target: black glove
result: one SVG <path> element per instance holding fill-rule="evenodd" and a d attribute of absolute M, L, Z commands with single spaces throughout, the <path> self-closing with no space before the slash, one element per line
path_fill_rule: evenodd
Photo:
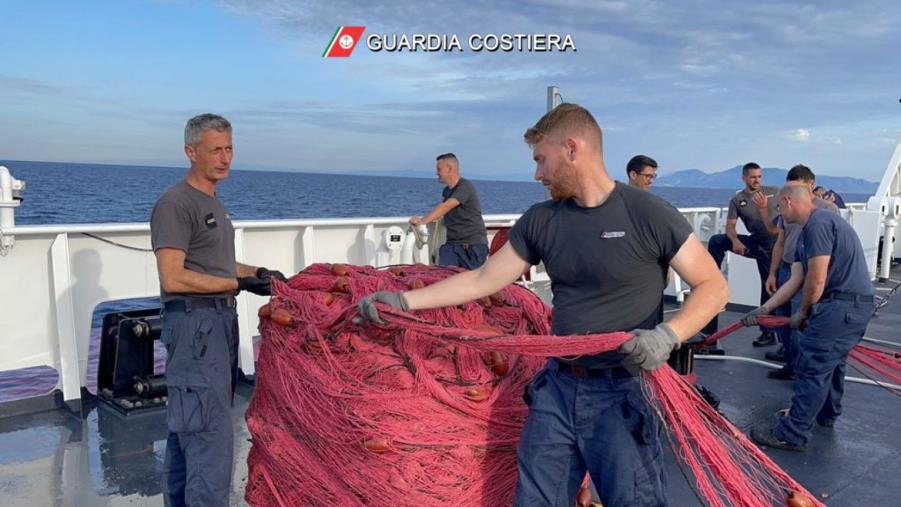
<path fill-rule="evenodd" d="M 270 278 L 250 277 L 239 277 L 237 279 L 239 291 L 248 291 L 258 295 L 269 296 L 271 295 Z"/>
<path fill-rule="evenodd" d="M 629 365 L 638 365 L 645 370 L 655 370 L 667 361 L 672 351 L 678 349 L 681 344 L 678 337 L 667 323 L 661 323 L 651 330 L 643 329 L 636 329 L 630 332 L 634 337 L 619 347 L 618 351 L 627 356 L 623 363 Z"/>
<path fill-rule="evenodd" d="M 361 319 L 360 321 L 365 320 L 377 323 L 384 324 L 384 322 L 380 317 L 377 309 L 375 303 L 379 302 L 387 304 L 403 311 L 409 311 L 409 306 L 402 292 L 379 291 L 372 294 L 361 300 L 358 304 L 358 308 Z"/>
<path fill-rule="evenodd" d="M 761 315 L 768 315 L 770 311 L 763 306 L 761 306 L 744 315 L 741 319 L 742 324 L 746 326 L 754 326 L 758 325 L 757 317 Z"/>
<path fill-rule="evenodd" d="M 283 282 L 287 281 L 287 279 L 283 273 L 277 270 L 270 270 L 264 267 L 259 267 L 256 271 L 255 276 L 258 278 L 267 280 L 271 278 L 275 278 Z"/>

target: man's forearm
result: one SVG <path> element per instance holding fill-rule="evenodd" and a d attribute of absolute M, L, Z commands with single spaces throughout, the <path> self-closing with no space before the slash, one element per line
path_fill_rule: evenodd
<path fill-rule="evenodd" d="M 773 249 L 771 263 L 769 270 L 769 275 L 773 276 L 777 276 L 779 268 L 781 264 L 784 251 L 784 238 L 781 234 L 775 244 Z"/>
<path fill-rule="evenodd" d="M 784 283 L 762 306 L 766 309 L 768 313 L 789 301 L 800 288 L 801 284 L 803 283 L 801 279 L 793 277 Z"/>
<path fill-rule="evenodd" d="M 725 227 L 725 233 L 728 238 L 734 242 L 739 240 L 735 225 L 731 223 L 731 225 L 727 223 Z"/>
<path fill-rule="evenodd" d="M 449 212 L 452 208 L 448 206 L 444 203 L 438 205 L 434 208 L 426 215 L 421 219 L 423 223 L 429 223 L 437 220 L 441 218 Z"/>
<path fill-rule="evenodd" d="M 258 268 L 257 266 L 253 266 L 240 263 L 236 263 L 236 272 L 238 277 L 249 277 L 256 276 L 256 272 Z"/>
<path fill-rule="evenodd" d="M 416 310 L 436 308 L 458 305 L 486 296 L 496 293 L 509 283 L 491 282 L 480 276 L 480 269 L 460 273 L 424 288 L 404 293 L 410 310 Z"/>
<path fill-rule="evenodd" d="M 804 314 L 808 314 L 811 307 L 819 301 L 822 296 L 825 286 L 825 280 L 816 279 L 809 276 L 805 281 L 802 302 L 799 310 Z"/>
<path fill-rule="evenodd" d="M 206 294 L 212 294 L 233 291 L 238 289 L 237 280 L 234 278 L 224 278 L 197 272 L 186 269 L 182 269 L 167 277 L 163 287 L 166 292 L 173 293 Z"/>
<path fill-rule="evenodd" d="M 723 277 L 717 277 L 703 282 L 693 287 L 682 308 L 668 323 L 680 340 L 684 341 L 692 337 L 704 327 L 723 308 L 723 303 L 728 297 L 728 289 Z"/>

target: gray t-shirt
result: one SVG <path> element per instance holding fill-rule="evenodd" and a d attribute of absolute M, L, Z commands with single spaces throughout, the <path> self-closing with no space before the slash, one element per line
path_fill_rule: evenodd
<path fill-rule="evenodd" d="M 186 252 L 185 268 L 192 271 L 225 278 L 236 278 L 236 267 L 234 241 L 234 230 L 226 209 L 219 200 L 189 185 L 186 181 L 182 180 L 166 191 L 159 199 L 153 209 L 151 217 L 151 243 L 154 251 L 163 248 L 174 248 Z M 161 301 L 166 302 L 186 295 L 211 296 L 225 296 L 234 294 L 234 292 L 215 294 L 178 294 L 165 292 L 161 287 Z"/>
<path fill-rule="evenodd" d="M 797 243 L 803 228 L 800 224 L 784 223 L 781 217 L 777 217 L 776 224 L 783 229 L 784 241 L 784 248 L 782 260 L 789 264 L 794 263 Z M 816 208 L 828 210 L 838 214 L 839 210 L 836 205 L 818 197 L 813 197 L 813 203 Z"/>
<path fill-rule="evenodd" d="M 591 208 L 580 207 L 571 199 L 544 202 L 533 206 L 519 219 L 509 233 L 509 242 L 520 257 L 533 265 L 543 261 L 552 284 L 553 300 L 552 331 L 560 335 L 630 331 L 637 328 L 652 328 L 660 322 L 658 308 L 666 282 L 666 273 L 670 262 L 693 231 L 691 226 L 673 206 L 654 194 L 617 182 L 614 190 L 602 205 Z M 605 367 L 619 364 L 623 357 L 616 352 L 580 358 L 575 364 L 590 367 Z"/>
<path fill-rule="evenodd" d="M 824 299 L 834 292 L 839 292 L 863 295 L 872 295 L 876 292 L 871 282 L 862 245 L 856 231 L 839 215 L 820 209 L 813 211 L 803 228 L 801 238 L 798 242 L 796 257 L 797 261 L 801 262 L 806 274 L 808 270 L 808 260 L 813 257 L 826 255 L 830 256 L 825 287 L 823 293 Z"/>
<path fill-rule="evenodd" d="M 442 193 L 443 201 L 453 198 L 461 203 L 444 216 L 444 223 L 447 230 L 447 244 L 488 244 L 485 224 L 483 220 L 481 206 L 475 186 L 468 180 L 461 178 L 453 188 L 446 186 Z"/>
<path fill-rule="evenodd" d="M 776 236 L 770 233 L 761 217 L 760 211 L 752 200 L 753 193 L 743 189 L 735 194 L 729 203 L 727 219 L 734 219 L 740 218 L 749 232 L 751 237 L 757 241 L 762 247 L 771 249 L 776 240 Z M 776 195 L 780 189 L 775 187 L 763 186 L 759 189 L 768 199 L 768 206 L 769 216 L 772 221 L 778 214 L 776 210 L 777 202 Z"/>

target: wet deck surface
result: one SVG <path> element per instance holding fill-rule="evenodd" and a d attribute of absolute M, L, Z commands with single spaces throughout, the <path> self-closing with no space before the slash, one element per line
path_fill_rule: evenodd
<path fill-rule="evenodd" d="M 7 507 L 41 505 L 81 506 L 162 505 L 160 477 L 166 433 L 164 412 L 124 417 L 102 405 L 89 410 L 83 418 L 61 410 L 19 416 L 0 418 L 0 505 Z M 843 414 L 832 429 L 816 427 L 806 453 L 767 449 L 766 453 L 829 506 L 877 506 L 898 504 L 899 479 L 897 470 L 901 469 L 901 396 L 880 387 L 847 382 Z M 768 367 L 731 360 L 696 360 L 697 381 L 713 390 L 721 400 L 720 408 L 735 425 L 746 431 L 756 425 L 773 425 L 776 411 L 790 406 L 792 382 L 766 379 Z M 247 474 L 245 458 L 251 444 L 243 416 L 252 394 L 252 387 L 240 385 L 232 414 L 236 429 L 236 453 L 232 505 L 244 505 L 243 492 Z M 901 294 L 897 294 L 871 321 L 866 336 L 901 343 Z M 776 347 L 754 348 L 750 343 L 759 332 L 755 329 L 745 329 L 721 341 L 728 355 L 759 359 Z M 700 505 L 670 455 L 667 463 L 670 504 L 674 506 Z M 901 278 L 901 268 L 893 271 L 894 282 L 878 285 L 881 296 Z M 721 326 L 735 321 L 740 314 L 728 312 L 720 315 Z M 847 375 L 861 377 L 860 373 L 849 367 Z"/>

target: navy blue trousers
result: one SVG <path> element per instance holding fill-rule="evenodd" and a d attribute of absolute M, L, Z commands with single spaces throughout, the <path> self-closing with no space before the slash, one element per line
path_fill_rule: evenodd
<path fill-rule="evenodd" d="M 166 377 L 168 390 L 167 423 L 169 431 L 164 461 L 163 482 L 164 504 L 171 507 L 190 506 L 229 506 L 233 464 L 233 432 L 231 409 L 237 375 L 238 327 L 236 312 L 232 308 L 218 307 L 164 312 L 161 340 L 167 348 Z"/>
<path fill-rule="evenodd" d="M 667 504 L 662 448 L 660 434 L 662 426 L 641 392 L 639 377 L 616 375 L 625 371 L 621 368 L 606 370 L 611 375 L 600 378 L 578 378 L 559 368 L 556 360 L 551 359 L 526 388 L 525 398 L 529 408 L 529 414 L 521 436 L 517 454 L 518 476 L 515 499 L 515 506 L 572 506 L 587 470 L 605 506 L 659 506 Z"/>
<path fill-rule="evenodd" d="M 781 417 L 774 431 L 776 438 L 798 445 L 807 444 L 815 421 L 822 425 L 831 425 L 841 413 L 841 399 L 843 394 L 847 355 L 863 336 L 875 309 L 874 302 L 827 300 L 816 304 L 808 322 L 808 327 L 801 337 L 796 366 L 797 378 L 795 382 L 791 408 L 788 415 Z"/>
<path fill-rule="evenodd" d="M 785 367 L 794 371 L 797 359 L 798 349 L 800 341 L 801 333 L 787 326 L 776 328 L 777 336 L 784 349 Z M 771 315 L 778 316 L 789 317 L 799 309 L 803 294 L 803 292 L 800 288 L 792 297 L 790 302 L 775 308 Z M 776 282 L 778 288 L 788 281 L 791 275 L 791 265 L 783 261 L 780 265 L 777 275 Z"/>
<path fill-rule="evenodd" d="M 772 257 L 772 244 L 766 245 L 759 242 L 750 236 L 746 235 L 738 235 L 738 237 L 747 250 L 746 257 L 753 258 L 756 262 L 760 279 L 760 304 L 764 303 L 770 298 L 765 288 L 765 282 L 769 275 L 769 270 Z M 721 266 L 727 252 L 732 251 L 732 242 L 726 234 L 717 234 L 710 237 L 708 244 L 708 251 L 713 258 L 717 266 Z M 772 329 L 762 327 L 761 330 L 772 331 Z"/>
<path fill-rule="evenodd" d="M 446 266 L 456 266 L 471 270 L 479 267 L 484 264 L 487 259 L 489 250 L 487 244 L 469 244 L 465 245 L 453 244 L 443 244 L 439 250 L 439 265 Z"/>

